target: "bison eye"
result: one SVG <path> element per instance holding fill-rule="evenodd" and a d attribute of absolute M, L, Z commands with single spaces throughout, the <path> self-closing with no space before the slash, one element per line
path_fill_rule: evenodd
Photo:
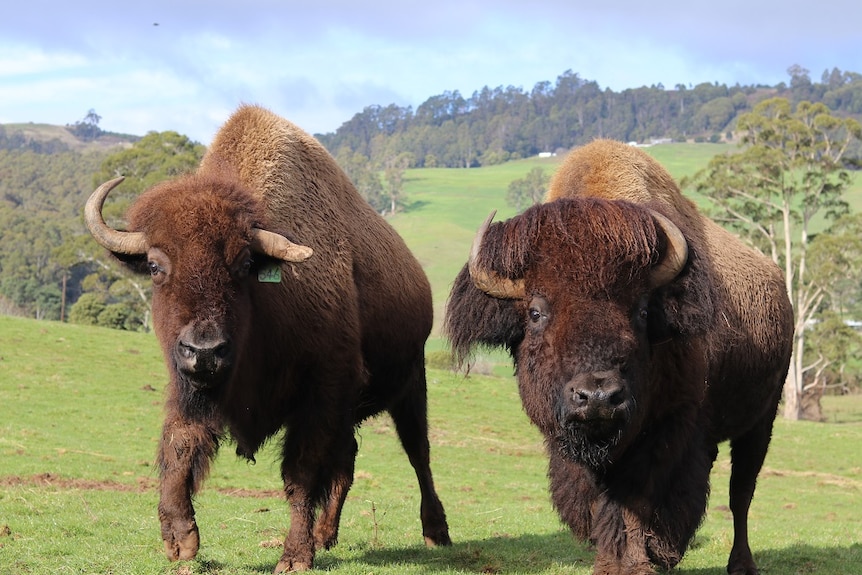
<path fill-rule="evenodd" d="M 255 263 L 251 251 L 247 249 L 242 250 L 231 265 L 231 271 L 237 279 L 242 279 L 248 276 L 253 268 Z"/>
<path fill-rule="evenodd" d="M 149 271 L 152 276 L 156 276 L 164 272 L 164 269 L 157 262 L 150 260 L 147 265 Z"/>
<path fill-rule="evenodd" d="M 248 276 L 252 268 L 253 264 L 253 258 L 247 258 L 241 263 L 237 272 L 238 277 L 243 278 Z"/>
<path fill-rule="evenodd" d="M 535 329 L 542 329 L 549 316 L 549 306 L 547 301 L 543 297 L 536 295 L 531 300 L 527 312 L 530 322 Z"/>
<path fill-rule="evenodd" d="M 151 275 L 154 285 L 159 285 L 166 281 L 171 272 L 171 261 L 163 251 L 157 248 L 150 248 L 147 255 L 146 269 Z"/>

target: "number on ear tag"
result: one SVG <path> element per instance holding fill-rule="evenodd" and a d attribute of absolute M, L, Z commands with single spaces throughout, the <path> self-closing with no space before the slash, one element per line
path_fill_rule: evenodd
<path fill-rule="evenodd" d="M 273 263 L 260 268 L 258 272 L 258 281 L 261 283 L 280 283 L 281 279 L 281 268 L 279 263 Z"/>

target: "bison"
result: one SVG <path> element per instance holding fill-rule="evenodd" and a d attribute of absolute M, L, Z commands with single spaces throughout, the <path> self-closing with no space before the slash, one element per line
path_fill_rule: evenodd
<path fill-rule="evenodd" d="M 118 231 L 106 225 L 100 211 L 106 197 L 122 178 L 103 183 L 91 196 L 84 211 L 88 228 L 97 241 L 133 270 L 152 275 L 152 320 L 169 373 L 164 424 L 158 451 L 160 498 L 158 509 L 165 552 L 169 560 L 195 558 L 200 544 L 192 501 L 223 438 L 232 437 L 238 455 L 251 460 L 264 442 L 283 431 L 281 471 L 292 517 L 276 573 L 311 569 L 316 550 L 336 544 L 341 511 L 353 479 L 357 443 L 353 434 L 362 421 L 386 409 L 419 480 L 422 531 L 427 545 L 450 544 L 446 517 L 431 477 L 423 346 L 433 324 L 430 287 L 423 270 L 396 232 L 366 203 L 326 150 L 309 134 L 262 107 L 242 105 L 219 130 L 196 172 L 154 186 L 136 200 L 128 211 L 129 231 Z"/>
<path fill-rule="evenodd" d="M 546 201 L 503 223 L 485 222 L 477 234 L 470 257 L 451 288 L 444 325 L 456 357 L 463 363 L 478 346 L 507 348 L 513 357 L 523 409 L 545 438 L 551 499 L 561 518 L 577 537 L 596 545 L 595 575 L 638 575 L 654 573 L 654 567 L 671 568 L 680 561 L 704 515 L 709 491 L 709 474 L 721 441 L 730 440 L 732 460 L 730 499 L 735 537 L 726 570 L 734 575 L 758 573 L 748 542 L 747 514 L 767 448 L 791 353 L 793 315 L 781 273 L 774 263 L 698 212 L 663 168 L 640 149 L 601 139 L 570 153 L 553 178 Z"/>

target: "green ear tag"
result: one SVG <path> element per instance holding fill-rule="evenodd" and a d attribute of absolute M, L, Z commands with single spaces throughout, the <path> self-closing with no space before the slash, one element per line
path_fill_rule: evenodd
<path fill-rule="evenodd" d="M 260 268 L 258 272 L 258 281 L 262 283 L 281 283 L 281 268 L 279 263 L 273 263 Z"/>

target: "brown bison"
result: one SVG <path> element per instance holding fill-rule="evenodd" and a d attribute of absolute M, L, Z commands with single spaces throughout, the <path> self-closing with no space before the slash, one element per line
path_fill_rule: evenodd
<path fill-rule="evenodd" d="M 457 356 L 463 361 L 477 345 L 508 347 L 514 359 L 523 408 L 546 439 L 551 497 L 561 517 L 578 538 L 593 541 L 597 550 L 594 574 L 642 575 L 677 565 L 706 512 L 710 471 L 720 441 L 731 440 L 730 506 L 733 514 L 734 540 L 727 569 L 733 575 L 757 573 L 748 542 L 747 517 L 757 477 L 767 451 L 776 410 L 791 353 L 792 313 L 780 271 L 773 263 L 697 212 L 667 173 L 643 151 L 613 141 L 597 141 L 571 153 L 553 179 L 547 201 L 504 223 L 485 223 L 477 235 L 469 262 L 456 279 L 447 307 L 446 330 Z"/>
<path fill-rule="evenodd" d="M 361 197 L 320 143 L 291 123 L 260 107 L 242 106 L 219 131 L 196 172 L 158 185 L 144 193 L 128 211 L 129 232 L 107 228 L 101 215 L 102 202 L 120 178 L 99 186 L 86 205 L 86 220 L 93 237 L 130 267 L 153 276 L 153 321 L 170 375 L 163 432 L 158 451 L 161 484 L 158 510 L 166 555 L 171 560 L 194 558 L 200 543 L 192 498 L 201 486 L 221 440 L 228 434 L 236 442 L 236 454 L 251 459 L 265 441 L 284 430 L 281 469 L 292 520 L 276 572 L 310 569 L 316 550 L 336 544 L 340 514 L 352 482 L 357 444 L 353 431 L 364 419 L 388 410 L 420 484 L 422 530 L 427 544 L 450 544 L 444 510 L 433 486 L 427 432 L 424 344 L 432 325 L 431 294 L 427 276 L 398 235 Z"/>

